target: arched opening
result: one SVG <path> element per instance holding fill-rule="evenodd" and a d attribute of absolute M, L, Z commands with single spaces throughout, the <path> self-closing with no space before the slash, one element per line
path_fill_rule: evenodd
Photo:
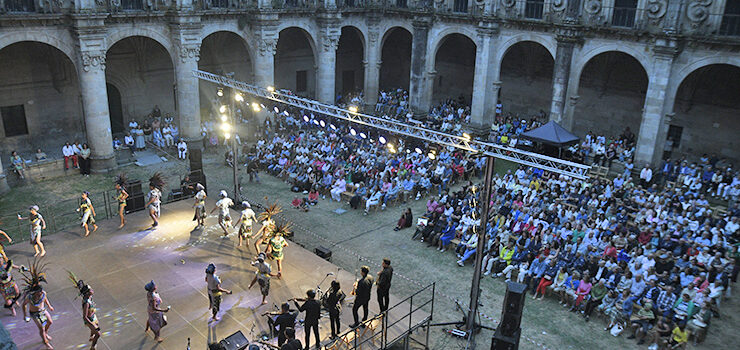
<path fill-rule="evenodd" d="M 639 130 L 642 118 L 642 114 L 648 82 L 647 72 L 637 59 L 623 52 L 611 51 L 599 54 L 590 59 L 583 69 L 579 81 L 578 98 L 576 107 L 574 111 L 573 132 L 580 136 L 590 132 L 610 138 L 616 138 L 628 127 L 635 135 L 639 135 Z"/>
<path fill-rule="evenodd" d="M 77 140 L 84 142 L 85 134 L 78 79 L 75 67 L 70 58 L 60 50 L 45 43 L 25 41 L 12 44 L 0 50 L 0 103 L 0 154 L 5 160 L 12 150 L 17 150 L 25 159 L 32 159 L 36 148 L 42 148 L 50 157 L 61 158 L 61 146 L 64 142 Z"/>
<path fill-rule="evenodd" d="M 361 92 L 364 86 L 364 68 L 363 64 L 364 54 L 364 46 L 361 32 L 356 27 L 342 27 L 341 34 L 336 53 L 336 70 L 335 79 L 336 95 L 341 94 L 344 98 L 349 94 L 355 94 Z"/>
<path fill-rule="evenodd" d="M 177 117 L 174 88 L 174 74 L 173 63 L 168 51 L 158 42 L 150 38 L 139 36 L 133 36 L 118 41 L 108 50 L 106 58 L 106 80 L 117 82 L 120 89 L 123 119 L 126 124 L 132 119 L 136 120 L 141 124 L 157 105 L 163 117 L 168 114 Z"/>
<path fill-rule="evenodd" d="M 106 82 L 106 86 L 108 99 L 109 114 L 112 134 L 120 134 L 125 132 L 121 96 L 120 92 L 118 88 L 112 84 Z"/>
<path fill-rule="evenodd" d="M 253 64 L 244 39 L 235 33 L 221 31 L 210 34 L 202 40 L 198 65 L 199 69 L 205 71 L 223 75 L 233 76 L 234 79 L 251 83 L 253 80 Z M 212 83 L 200 80 L 199 87 L 201 114 L 204 117 L 213 115 L 217 115 L 220 104 L 218 102 L 217 89 Z"/>
<path fill-rule="evenodd" d="M 554 60 L 549 51 L 539 43 L 530 41 L 523 41 L 510 46 L 502 58 L 500 78 L 501 85 L 499 102 L 503 105 L 505 111 L 521 115 L 533 115 L 538 114 L 542 111 L 549 111 L 552 98 L 552 80 L 554 64 Z"/>
<path fill-rule="evenodd" d="M 720 158 L 725 158 L 736 164 L 740 159 L 740 143 L 737 134 L 740 129 L 740 74 L 740 67 L 724 64 L 713 64 L 695 70 L 682 81 L 677 92 L 674 109 L 675 116 L 670 122 L 667 137 L 671 139 L 673 147 L 672 154 L 664 154 L 673 158 L 684 156 L 691 158 L 696 158 L 702 154 L 715 155 Z"/>
<path fill-rule="evenodd" d="M 454 99 L 459 103 L 465 105 L 470 105 L 472 98 L 472 94 L 476 55 L 476 47 L 474 42 L 469 38 L 461 34 L 454 33 L 448 35 L 443 38 L 436 52 L 435 57 L 434 69 L 436 73 L 433 90 L 433 103 L 449 99 Z"/>
<path fill-rule="evenodd" d="M 315 57 L 310 35 L 304 29 L 294 27 L 284 29 L 280 32 L 274 61 L 274 65 L 275 69 L 274 76 L 276 87 L 288 89 L 300 96 L 315 97 L 316 90 L 316 68 Z"/>
<path fill-rule="evenodd" d="M 384 90 L 396 89 L 400 88 L 407 91 L 409 88 L 412 42 L 412 34 L 404 28 L 396 27 L 387 32 L 382 43 L 381 56 L 381 63 L 379 81 L 379 89 Z"/>

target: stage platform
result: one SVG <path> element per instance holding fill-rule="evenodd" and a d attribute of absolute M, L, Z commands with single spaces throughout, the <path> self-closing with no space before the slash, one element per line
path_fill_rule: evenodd
<path fill-rule="evenodd" d="M 237 247 L 238 239 L 234 233 L 225 240 L 214 216 L 208 216 L 205 229 L 194 230 L 192 202 L 187 200 L 163 205 L 159 228 L 150 230 L 151 219 L 142 211 L 127 216 L 127 226 L 119 231 L 117 218 L 98 222 L 100 229 L 85 239 L 82 229 L 64 231 L 43 237 L 47 250 L 48 276 L 47 294 L 55 310 L 51 313 L 54 322 L 50 330 L 55 349 L 72 349 L 89 348 L 89 330 L 82 324 L 80 300 L 65 271 L 70 270 L 93 287 L 103 335 L 97 349 L 129 350 L 140 349 L 185 349 L 189 337 L 194 350 L 206 349 L 208 342 L 216 342 L 240 330 L 250 341 L 269 331 L 266 318 L 260 315 L 292 297 L 304 297 L 306 290 L 313 288 L 330 272 L 334 273 L 348 296 L 356 277 L 295 244 L 286 248 L 282 279 L 273 278 L 267 305 L 260 306 L 261 298 L 258 284 L 248 291 L 255 270 L 250 264 L 255 255 L 254 247 Z M 151 280 L 155 280 L 164 305 L 171 305 L 172 309 L 167 315 L 169 324 L 162 330 L 163 342 L 158 344 L 150 333 L 144 334 L 147 311 L 146 291 L 142 287 Z M 0 321 L 8 330 L 19 349 L 43 349 L 35 324 L 23 322 L 21 314 L 14 318 L 5 309 L 0 309 Z M 211 262 L 215 263 L 224 288 L 232 290 L 234 295 L 225 295 L 221 307 L 221 321 L 210 323 L 204 269 Z M 388 341 L 428 318 L 430 314 L 420 310 L 391 327 L 391 323 L 403 317 L 411 308 L 405 301 L 388 314 Z M 25 241 L 6 247 L 7 254 L 18 264 L 27 265 L 32 258 L 34 248 Z M 352 322 L 351 301 L 344 305 L 341 320 L 344 330 Z M 330 332 L 328 317 L 323 317 L 320 324 L 320 332 L 325 346 Z M 370 305 L 370 317 L 379 312 L 374 289 Z M 297 326 L 297 338 L 303 342 L 303 327 Z M 391 306 L 402 300 L 391 294 Z M 330 277 L 322 285 L 322 290 L 328 290 Z M 214 202 L 208 200 L 207 209 L 213 208 Z M 363 349 L 378 348 L 368 343 Z M 272 262 L 273 271 L 277 273 L 277 265 Z M 371 267 L 371 273 L 376 274 L 378 269 Z M 19 272 L 15 271 L 16 280 L 20 279 Z M 276 344 L 276 339 L 270 339 L 269 343 Z M 232 211 L 232 217 L 237 218 L 237 213 Z"/>

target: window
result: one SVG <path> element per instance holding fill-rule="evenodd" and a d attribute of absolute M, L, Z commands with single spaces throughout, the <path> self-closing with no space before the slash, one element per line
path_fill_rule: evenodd
<path fill-rule="evenodd" d="M 144 5 L 143 0 L 122 0 L 121 3 L 121 8 L 124 10 L 142 10 L 144 9 Z"/>
<path fill-rule="evenodd" d="M 28 131 L 24 107 L 23 105 L 0 107 L 0 115 L 1 113 L 5 132 L 5 136 L 8 137 L 23 135 L 27 135 Z"/>
<path fill-rule="evenodd" d="M 542 19 L 543 17 L 544 4 L 544 0 L 527 0 L 525 4 L 525 18 L 532 19 Z"/>
<path fill-rule="evenodd" d="M 453 6 L 453 12 L 460 13 L 467 13 L 468 11 L 468 0 L 455 0 Z"/>
<path fill-rule="evenodd" d="M 0 8 L 0 12 L 4 11 L 9 12 L 35 12 L 35 1 L 31 0 L 5 0 L 4 4 L 4 8 Z"/>
<path fill-rule="evenodd" d="M 720 28 L 719 35 L 734 36 L 740 36 L 740 1 L 727 1 L 725 5 L 725 9 Z"/>
<path fill-rule="evenodd" d="M 637 4 L 637 0 L 615 0 L 615 5 L 613 10 L 612 19 L 612 25 L 619 27 L 634 27 L 635 21 L 636 12 Z"/>
<path fill-rule="evenodd" d="M 307 71 L 303 70 L 299 71 L 296 71 L 296 91 L 299 92 L 303 92 L 307 91 Z"/>

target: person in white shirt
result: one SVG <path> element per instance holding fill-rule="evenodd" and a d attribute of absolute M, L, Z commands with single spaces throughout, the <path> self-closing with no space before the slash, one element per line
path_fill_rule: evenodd
<path fill-rule="evenodd" d="M 331 194 L 332 199 L 336 200 L 337 202 L 341 201 L 341 194 L 346 191 L 346 182 L 344 178 L 339 178 L 335 183 L 333 187 L 330 192 Z"/>
<path fill-rule="evenodd" d="M 219 219 L 218 217 L 219 226 L 223 229 L 224 233 L 224 238 L 228 237 L 229 232 L 226 227 L 231 220 L 229 208 L 234 204 L 232 200 L 228 197 L 226 190 L 221 190 L 219 194 L 219 199 L 214 207 L 211 212 L 212 213 L 217 209 L 219 209 Z"/>
<path fill-rule="evenodd" d="M 174 139 L 172 135 L 172 130 L 169 124 L 168 124 L 162 129 L 162 133 L 166 147 L 170 147 L 174 145 Z"/>
<path fill-rule="evenodd" d="M 72 144 L 71 146 L 69 142 L 66 142 L 62 149 L 63 154 L 64 158 L 64 162 L 65 170 L 69 169 L 68 162 L 70 159 L 72 163 L 74 168 L 78 168 L 78 162 L 76 154 L 73 146 Z"/>
<path fill-rule="evenodd" d="M 135 142 L 133 137 L 131 134 L 127 133 L 124 138 L 124 145 L 130 150 L 132 157 L 135 153 Z"/>
<path fill-rule="evenodd" d="M 178 153 L 178 158 L 183 160 L 186 159 L 187 152 L 188 148 L 187 149 L 187 144 L 182 138 L 177 145 Z"/>
<path fill-rule="evenodd" d="M 640 176 L 641 183 L 643 188 L 648 188 L 649 185 L 651 181 L 652 177 L 653 174 L 651 169 L 646 165 L 641 171 Z"/>

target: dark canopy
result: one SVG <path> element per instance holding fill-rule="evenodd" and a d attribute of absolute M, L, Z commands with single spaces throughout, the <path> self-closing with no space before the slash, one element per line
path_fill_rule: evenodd
<path fill-rule="evenodd" d="M 540 142 L 559 147 L 563 147 L 578 142 L 579 138 L 568 131 L 554 121 L 551 121 L 538 128 L 522 133 L 520 137 L 536 142 Z"/>

